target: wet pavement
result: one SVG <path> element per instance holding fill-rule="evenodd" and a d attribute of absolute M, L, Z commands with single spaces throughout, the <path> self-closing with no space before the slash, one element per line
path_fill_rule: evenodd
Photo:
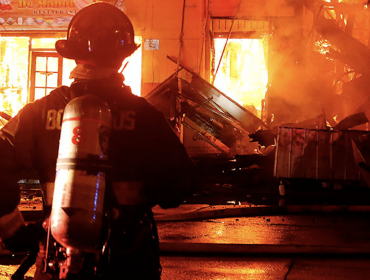
<path fill-rule="evenodd" d="M 335 196 L 325 196 L 326 190 L 318 196 L 312 192 L 308 195 L 301 194 L 300 199 L 290 200 L 290 192 L 284 198 L 274 195 L 265 199 L 253 200 L 253 194 L 247 196 L 248 200 L 244 199 L 237 200 L 242 196 L 227 197 L 228 203 L 222 204 L 204 203 L 208 200 L 196 198 L 194 200 L 202 203 L 188 203 L 175 208 L 165 210 L 155 206 L 154 211 L 159 233 L 163 274 L 162 280 L 200 279 L 204 280 L 237 279 L 249 279 L 303 280 L 308 279 L 323 280 L 346 279 L 361 280 L 370 279 L 370 205 L 367 193 L 350 196 L 346 192 L 338 191 Z M 16 270 L 20 260 L 18 256 L 4 255 L 0 259 L 0 279 L 10 279 L 10 275 Z M 25 214 L 36 214 L 41 210 L 35 206 L 27 204 L 23 210 Z M 35 271 L 33 266 L 26 275 L 31 277 Z M 328 203 L 328 199 L 333 199 L 333 204 Z"/>
<path fill-rule="evenodd" d="M 191 204 L 193 205 L 182 205 L 177 208 L 165 210 L 158 207 L 154 208 L 159 231 L 163 272 L 162 280 L 227 280 L 241 279 L 256 280 L 303 280 L 307 279 L 318 280 L 369 280 L 370 270 L 370 208 L 366 206 L 286 206 L 274 207 L 268 206 Z M 10 275 L 17 269 L 20 258 L 16 256 L 12 257 L 8 255 L 0 258 L 0 280 L 10 279 Z M 35 269 L 34 265 L 26 275 L 31 277 Z"/>
<path fill-rule="evenodd" d="M 347 206 L 321 205 L 254 206 L 250 205 L 182 205 L 176 209 L 168 210 L 155 209 L 162 251 L 163 280 L 175 279 L 179 280 L 186 279 L 218 280 L 222 279 L 291 280 L 303 280 L 307 279 L 318 280 L 361 280 L 370 279 L 370 208 L 366 205 Z"/>
<path fill-rule="evenodd" d="M 240 256 L 230 256 L 226 257 L 214 256 L 166 256 L 162 258 L 163 273 L 162 280 L 234 280 L 238 279 L 259 280 L 365 280 L 369 279 L 370 271 L 370 259 L 330 257 L 323 258 L 307 257 L 286 257 L 276 256 L 272 257 Z"/>
<path fill-rule="evenodd" d="M 189 255 L 165 254 L 161 256 L 162 272 L 162 280 L 234 280 L 238 279 L 259 280 L 365 280 L 369 279 L 370 271 L 370 258 L 354 256 L 346 257 L 329 255 L 324 257 L 306 256 L 286 256 L 276 255 L 272 256 L 266 255 L 261 256 L 249 255 L 205 255 L 201 254 L 195 255 Z M 4 264 L 4 258 L 0 258 L 2 261 L 0 265 L 0 280 L 8 280 L 17 268 L 15 264 Z M 35 270 L 34 265 L 25 276 L 32 277 Z"/>
<path fill-rule="evenodd" d="M 248 206 L 232 206 L 182 205 L 176 210 L 157 210 L 156 215 L 157 224 L 161 243 L 161 249 L 165 252 L 223 253 L 286 254 L 358 254 L 370 253 L 370 206 L 280 206 L 275 207 L 263 206 L 258 207 Z"/>

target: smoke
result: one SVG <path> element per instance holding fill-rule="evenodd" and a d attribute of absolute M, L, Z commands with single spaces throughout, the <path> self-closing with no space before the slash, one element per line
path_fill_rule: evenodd
<path fill-rule="evenodd" d="M 276 125 L 280 125 L 286 123 L 294 123 L 316 117 L 324 112 L 327 119 L 330 123 L 335 125 L 335 119 L 341 119 L 345 117 L 349 110 L 345 110 L 346 105 L 340 88 L 341 82 L 337 72 L 337 60 L 329 56 L 324 54 L 323 50 L 318 48 L 326 45 L 317 43 L 315 48 L 315 40 L 330 39 L 329 43 L 335 43 L 342 46 L 343 50 L 347 50 L 347 58 L 349 58 L 349 54 L 358 53 L 359 48 L 357 43 L 353 42 L 348 47 L 348 35 L 344 36 L 341 30 L 335 25 L 335 31 L 343 37 L 336 36 L 332 26 L 325 25 L 321 24 L 320 34 L 314 33 L 315 36 L 308 38 L 303 26 L 296 18 L 287 18 L 285 19 L 279 19 L 274 22 L 274 32 L 271 39 L 270 48 L 271 56 L 269 61 L 270 65 L 270 84 L 266 96 L 268 113 L 274 115 Z M 351 58 L 359 69 L 365 69 L 364 65 L 364 57 L 354 59 L 352 54 Z M 367 50 L 361 52 L 367 54 Z"/>

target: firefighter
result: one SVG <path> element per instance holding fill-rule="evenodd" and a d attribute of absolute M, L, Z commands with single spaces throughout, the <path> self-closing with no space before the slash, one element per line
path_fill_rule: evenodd
<path fill-rule="evenodd" d="M 196 170 L 184 147 L 162 114 L 143 98 L 133 95 L 130 88 L 124 84 L 124 77 L 119 71 L 124 60 L 135 52 L 138 47 L 135 43 L 133 26 L 128 18 L 122 11 L 110 4 L 101 2 L 95 2 L 80 10 L 72 19 L 68 27 L 67 38 L 56 42 L 56 50 L 62 57 L 76 61 L 76 66 L 69 75 L 74 79 L 71 85 L 58 87 L 45 97 L 27 105 L 3 128 L 0 141 L 1 182 L 0 195 L 1 205 L 0 232 L 2 240 L 9 250 L 24 251 L 33 249 L 37 243 L 45 237 L 45 230 L 41 224 L 24 225 L 23 217 L 16 208 L 19 201 L 19 188 L 16 182 L 29 171 L 36 170 L 43 191 L 46 216 L 51 212 L 56 166 L 63 113 L 66 105 L 72 100 L 87 94 L 91 94 L 108 104 L 112 115 L 112 129 L 109 136 L 108 158 L 111 165 L 108 181 L 112 195 L 107 196 L 112 210 L 109 239 L 109 259 L 107 273 L 107 279 L 123 275 L 121 279 L 160 279 L 161 272 L 158 235 L 151 208 L 157 204 L 163 208 L 177 207 L 185 197 L 193 193 L 197 185 Z M 24 238 L 21 245 L 19 237 Z"/>

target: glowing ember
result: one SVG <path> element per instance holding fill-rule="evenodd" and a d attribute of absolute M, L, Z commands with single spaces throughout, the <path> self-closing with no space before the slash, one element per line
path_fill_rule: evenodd
<path fill-rule="evenodd" d="M 321 54 L 325 54 L 329 52 L 331 45 L 328 40 L 323 39 L 322 40 L 316 41 L 314 45 L 315 45 L 315 47 L 316 51 L 320 53 Z"/>

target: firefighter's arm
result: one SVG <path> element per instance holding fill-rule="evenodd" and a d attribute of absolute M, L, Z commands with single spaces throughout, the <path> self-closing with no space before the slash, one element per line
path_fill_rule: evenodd
<path fill-rule="evenodd" d="M 12 236 L 20 228 L 25 224 L 22 216 L 17 207 L 20 201 L 20 191 L 15 178 L 15 173 L 16 165 L 14 152 L 14 148 L 9 140 L 2 131 L 1 133 L 0 142 L 0 238 L 4 240 Z"/>
<path fill-rule="evenodd" d="M 152 125 L 156 130 L 155 134 L 162 136 L 152 141 L 155 146 L 156 154 L 152 168 L 152 182 L 147 183 L 153 185 L 148 190 L 149 196 L 152 200 L 153 204 L 157 204 L 163 208 L 170 208 L 179 206 L 183 201 L 186 198 L 190 196 L 200 188 L 200 177 L 196 168 L 193 162 L 189 157 L 185 148 L 164 117 L 159 116 L 156 125 Z"/>
<path fill-rule="evenodd" d="M 20 200 L 20 190 L 18 186 L 14 169 L 15 166 L 13 156 L 12 147 L 8 145 L 8 142 L 2 138 L 0 141 L 0 161 L 2 167 L 0 173 L 0 239 L 7 249 L 14 252 L 23 252 L 38 248 L 37 247 L 38 243 L 35 239 L 35 226 L 33 225 L 26 226 L 24 219 L 18 207 Z"/>
<path fill-rule="evenodd" d="M 1 240 L 8 250 L 15 252 L 22 252 L 36 249 L 38 245 L 38 239 L 40 235 L 42 227 L 41 225 L 32 224 L 26 225 L 22 215 L 18 208 L 20 201 L 20 188 L 18 182 L 21 178 L 22 170 L 22 165 L 17 157 L 16 147 L 14 144 L 14 138 L 19 131 L 21 130 L 19 124 L 19 115 L 9 121 L 5 127 L 0 132 L 0 236 Z"/>

